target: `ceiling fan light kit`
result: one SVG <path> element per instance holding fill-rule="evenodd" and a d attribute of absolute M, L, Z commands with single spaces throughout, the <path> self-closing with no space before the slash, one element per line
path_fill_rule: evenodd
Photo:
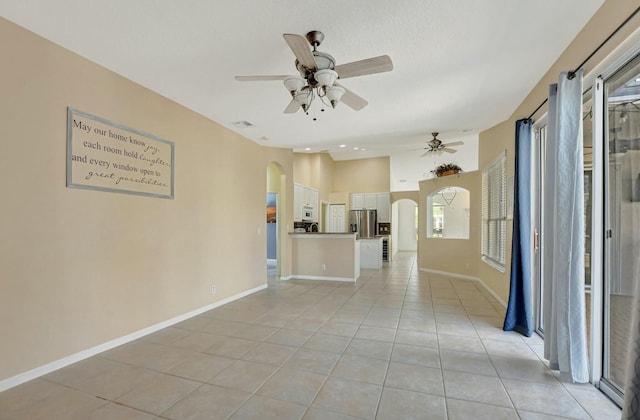
<path fill-rule="evenodd" d="M 332 108 L 335 108 L 337 104 L 338 104 L 345 93 L 345 89 L 340 86 L 335 85 L 333 86 L 325 89 L 326 96 L 327 98 L 330 102 L 332 106 Z"/>
<path fill-rule="evenodd" d="M 284 84 L 286 88 L 290 93 L 294 97 L 305 85 L 305 80 L 300 77 L 296 76 L 291 76 L 284 79 Z"/>
<path fill-rule="evenodd" d="M 332 87 L 338 77 L 338 73 L 333 70 L 329 69 L 322 69 L 324 70 L 319 70 L 314 74 L 314 78 L 317 83 L 320 87 L 325 88 Z"/>
<path fill-rule="evenodd" d="M 284 34 L 283 37 L 296 57 L 295 66 L 301 76 L 236 76 L 237 81 L 255 81 L 282 80 L 292 99 L 283 113 L 295 113 L 300 107 L 306 114 L 317 96 L 323 104 L 330 105 L 333 109 L 341 102 L 357 111 L 365 107 L 369 102 L 335 82 L 339 79 L 390 71 L 394 68 L 391 59 L 386 55 L 335 66 L 335 60 L 332 56 L 316 49 L 324 39 L 324 34 L 319 31 L 309 31 L 305 37 L 294 34 Z M 309 44 L 313 49 L 309 50 Z"/>

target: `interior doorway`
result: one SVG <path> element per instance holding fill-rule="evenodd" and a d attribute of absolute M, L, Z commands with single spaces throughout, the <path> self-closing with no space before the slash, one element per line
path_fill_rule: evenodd
<path fill-rule="evenodd" d="M 331 204 L 329 207 L 327 217 L 326 232 L 335 233 L 346 232 L 346 205 L 342 204 Z"/>
<path fill-rule="evenodd" d="M 401 199 L 393 203 L 392 208 L 391 246 L 391 250 L 392 256 L 399 252 L 406 251 L 413 252 L 417 252 L 417 242 L 418 227 L 417 214 L 418 204 L 414 201 L 410 199 Z"/>
<path fill-rule="evenodd" d="M 271 192 L 267 192 L 266 209 L 266 223 L 267 251 L 267 276 L 270 277 L 276 276 L 277 272 L 277 240 L 278 236 L 277 231 L 278 224 L 277 219 L 278 208 L 277 204 L 278 200 L 278 193 Z"/>
<path fill-rule="evenodd" d="M 280 278 L 281 255 L 280 248 L 281 250 L 280 231 L 282 228 L 282 221 L 286 220 L 283 216 L 284 207 L 280 204 L 284 201 L 283 197 L 284 189 L 284 177 L 280 165 L 272 161 L 267 167 L 266 198 L 266 225 L 265 229 L 266 235 L 266 262 L 267 280 Z"/>

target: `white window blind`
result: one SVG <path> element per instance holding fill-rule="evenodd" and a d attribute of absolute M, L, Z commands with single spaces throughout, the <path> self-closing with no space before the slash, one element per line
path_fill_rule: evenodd
<path fill-rule="evenodd" d="M 491 162 L 488 166 L 483 169 L 482 184 L 482 260 L 500 271 L 504 271 L 506 248 L 506 228 L 507 212 L 506 201 L 507 191 L 506 180 L 506 156 L 504 152 Z"/>

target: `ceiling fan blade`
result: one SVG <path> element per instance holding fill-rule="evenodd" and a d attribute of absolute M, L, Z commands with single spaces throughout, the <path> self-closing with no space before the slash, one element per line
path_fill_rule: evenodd
<path fill-rule="evenodd" d="M 425 150 L 427 150 L 427 148 L 421 147 L 423 148 L 409 149 L 407 151 Z"/>
<path fill-rule="evenodd" d="M 292 76 L 286 75 L 261 75 L 259 76 L 235 76 L 235 80 L 240 81 L 270 81 L 275 80 L 280 81 Z"/>
<path fill-rule="evenodd" d="M 300 106 L 299 102 L 294 99 L 292 99 L 290 103 L 288 105 L 282 113 L 289 114 L 297 112 L 300 107 Z"/>
<path fill-rule="evenodd" d="M 392 62 L 389 56 L 384 55 L 377 57 L 371 58 L 335 66 L 335 70 L 338 74 L 340 79 L 378 73 L 391 71 L 393 68 Z"/>
<path fill-rule="evenodd" d="M 463 145 L 465 144 L 461 141 L 456 141 L 458 142 L 454 142 L 443 144 L 441 145 L 446 147 L 453 146 L 458 146 Z"/>
<path fill-rule="evenodd" d="M 314 57 L 309 47 L 310 47 L 309 43 L 306 38 L 300 35 L 294 34 L 282 34 L 285 40 L 296 57 L 300 63 L 309 69 L 317 70 L 317 65 Z"/>
<path fill-rule="evenodd" d="M 358 111 L 368 105 L 368 101 L 358 95 L 347 89 L 343 86 L 336 83 L 333 85 L 337 85 L 345 89 L 345 92 L 341 99 L 341 102 L 355 110 Z"/>
<path fill-rule="evenodd" d="M 424 157 L 431 151 L 427 151 L 425 152 L 421 155 L 420 156 L 420 157 Z"/>
<path fill-rule="evenodd" d="M 458 150 L 447 148 L 446 147 L 439 150 L 449 153 L 456 153 L 457 151 Z"/>

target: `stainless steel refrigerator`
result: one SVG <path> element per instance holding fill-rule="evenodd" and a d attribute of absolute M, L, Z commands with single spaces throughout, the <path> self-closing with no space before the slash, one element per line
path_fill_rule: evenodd
<path fill-rule="evenodd" d="M 357 233 L 357 238 L 371 238 L 375 237 L 377 233 L 377 229 L 376 225 L 377 221 L 377 210 L 350 210 L 350 232 Z"/>

